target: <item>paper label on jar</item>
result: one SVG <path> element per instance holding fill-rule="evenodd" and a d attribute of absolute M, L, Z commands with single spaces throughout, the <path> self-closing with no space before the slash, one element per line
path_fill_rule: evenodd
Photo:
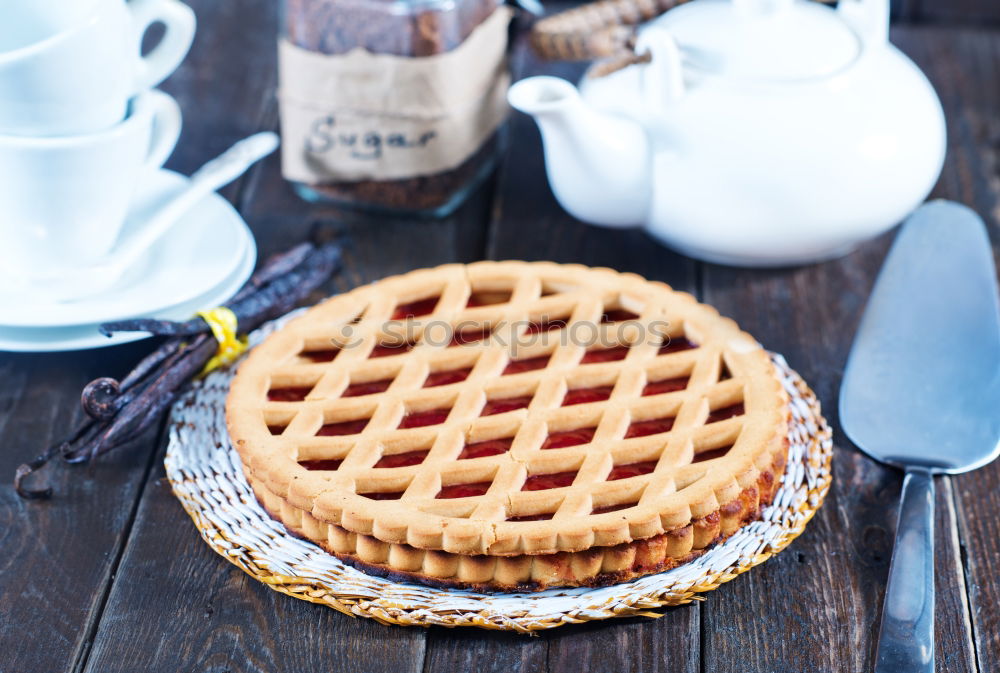
<path fill-rule="evenodd" d="M 501 6 L 455 49 L 438 55 L 408 58 L 356 49 L 341 55 L 328 55 L 302 49 L 285 40 L 280 43 L 279 60 L 283 175 L 289 180 L 310 184 L 345 181 L 403 179 L 447 171 L 463 163 L 486 141 L 504 119 L 508 109 L 505 96 L 509 81 L 505 60 L 510 9 Z"/>

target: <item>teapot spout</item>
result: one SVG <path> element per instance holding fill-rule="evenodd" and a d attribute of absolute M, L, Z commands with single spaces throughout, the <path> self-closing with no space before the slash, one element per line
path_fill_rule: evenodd
<path fill-rule="evenodd" d="M 508 93 L 508 101 L 515 109 L 533 116 L 541 131 L 548 180 L 557 199 L 564 209 L 576 218 L 595 224 L 612 227 L 638 226 L 645 223 L 650 207 L 652 188 L 651 153 L 646 133 L 639 123 L 626 118 L 594 110 L 582 100 L 576 88 L 569 82 L 561 78 L 542 76 L 524 79 L 513 85 Z"/>

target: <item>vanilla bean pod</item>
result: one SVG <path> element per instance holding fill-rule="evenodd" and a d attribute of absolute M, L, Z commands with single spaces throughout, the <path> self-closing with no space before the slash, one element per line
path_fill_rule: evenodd
<path fill-rule="evenodd" d="M 270 281 L 255 292 L 226 304 L 236 316 L 241 330 L 254 328 L 262 321 L 275 317 L 291 309 L 311 292 L 327 277 L 332 274 L 340 259 L 339 247 L 335 244 L 328 244 L 318 248 L 314 248 L 301 258 L 300 263 L 282 275 L 276 275 L 269 269 L 265 275 Z M 175 336 L 192 335 L 206 332 L 209 328 L 202 318 L 197 317 L 183 323 L 151 319 L 135 319 L 102 324 L 100 330 L 109 337 L 113 333 L 143 331 L 159 336 Z M 278 263 L 283 264 L 285 260 L 279 258 Z"/>
<path fill-rule="evenodd" d="M 131 441 L 147 430 L 166 408 L 172 404 L 177 394 L 188 381 L 198 374 L 216 351 L 217 344 L 212 336 L 202 335 L 190 344 L 183 346 L 183 355 L 176 364 L 155 377 L 123 409 L 133 410 L 133 413 L 119 413 L 107 425 L 100 435 L 64 454 L 64 458 L 71 462 L 82 457 L 88 460 Z"/>
<path fill-rule="evenodd" d="M 17 469 L 14 481 L 15 490 L 24 498 L 45 498 L 51 496 L 52 488 L 30 488 L 24 483 L 27 478 L 57 456 L 69 463 L 81 463 L 128 443 L 150 428 L 170 407 L 185 385 L 201 371 L 217 350 L 217 344 L 206 321 L 199 317 L 182 323 L 153 320 L 133 320 L 101 325 L 102 332 L 109 335 L 117 331 L 148 331 L 156 335 L 173 336 L 146 357 L 120 382 L 112 378 L 98 378 L 85 387 L 81 400 L 88 417 L 69 437 L 51 446 L 42 454 Z M 318 246 L 304 243 L 271 258 L 262 267 L 227 304 L 237 317 L 238 331 L 245 334 L 266 321 L 287 313 L 322 285 L 340 265 L 340 249 L 335 241 Z"/>
<path fill-rule="evenodd" d="M 292 271 L 306 260 L 309 255 L 316 247 L 313 243 L 305 242 L 285 252 L 274 256 L 268 260 L 267 264 L 254 274 L 251 278 L 237 293 L 230 301 L 239 302 L 263 286 Z"/>
<path fill-rule="evenodd" d="M 81 403 L 85 412 L 92 418 L 99 421 L 108 420 L 116 414 L 126 401 L 119 381 L 109 377 L 103 377 L 90 382 L 86 385 L 81 395 Z"/>
<path fill-rule="evenodd" d="M 110 377 L 103 377 L 90 382 L 84 389 L 81 396 L 81 403 L 86 413 L 96 420 L 110 420 L 122 407 L 130 402 L 140 391 L 143 384 L 158 367 L 162 370 L 169 369 L 184 354 L 175 342 L 167 341 L 152 354 L 143 359 L 131 373 L 120 382 Z"/>
<path fill-rule="evenodd" d="M 23 480 L 31 474 L 45 466 L 49 461 L 59 455 L 65 455 L 72 445 L 95 433 L 99 430 L 99 425 L 92 420 L 84 423 L 69 437 L 58 443 L 51 445 L 46 451 L 27 463 L 20 465 L 15 472 L 14 484 L 16 492 L 23 498 L 30 499 L 37 499 L 50 497 L 53 490 L 49 487 L 38 489 L 28 489 L 23 486 Z"/>

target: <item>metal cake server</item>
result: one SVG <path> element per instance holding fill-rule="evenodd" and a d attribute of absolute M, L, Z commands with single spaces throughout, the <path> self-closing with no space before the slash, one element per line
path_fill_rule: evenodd
<path fill-rule="evenodd" d="M 876 657 L 875 673 L 934 672 L 934 474 L 963 472 L 983 466 L 1000 455 L 1000 313 L 997 296 L 997 278 L 984 222 L 972 210 L 952 202 L 934 201 L 918 209 L 902 227 L 880 272 L 852 348 L 840 393 L 840 415 L 843 428 L 850 439 L 870 457 L 906 470 Z"/>

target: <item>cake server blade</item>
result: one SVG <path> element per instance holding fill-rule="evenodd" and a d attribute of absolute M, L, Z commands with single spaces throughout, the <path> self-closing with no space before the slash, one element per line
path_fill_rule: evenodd
<path fill-rule="evenodd" d="M 849 438 L 875 459 L 901 467 L 921 466 L 932 472 L 960 472 L 979 467 L 997 457 L 1000 439 L 1000 330 L 995 269 L 984 223 L 974 212 L 959 204 L 937 201 L 924 205 L 904 224 L 879 274 L 850 353 L 840 396 L 841 423 Z"/>
<path fill-rule="evenodd" d="M 997 295 L 997 278 L 985 225 L 973 211 L 958 204 L 937 200 L 918 209 L 902 227 L 878 277 L 849 356 L 840 395 L 840 419 L 845 432 L 858 447 L 876 459 L 906 470 L 876 658 L 876 673 L 913 671 L 932 673 L 934 669 L 933 617 L 934 603 L 933 532 L 934 474 L 964 472 L 988 463 L 1000 454 L 1000 312 Z"/>

